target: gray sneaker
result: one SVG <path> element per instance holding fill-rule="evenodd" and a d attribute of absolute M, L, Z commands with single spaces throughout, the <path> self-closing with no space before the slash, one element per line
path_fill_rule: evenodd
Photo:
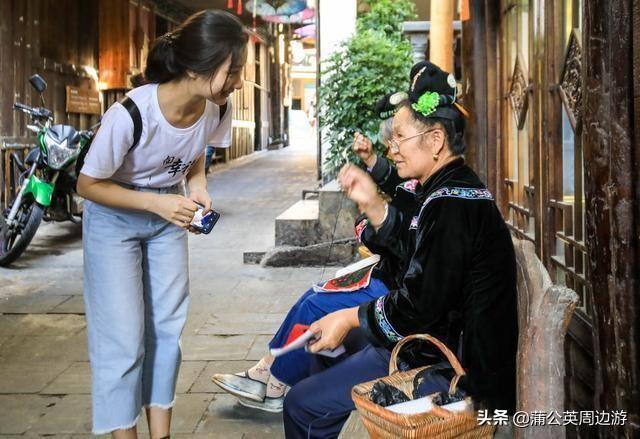
<path fill-rule="evenodd" d="M 216 374 L 211 378 L 213 383 L 214 383 L 227 392 L 237 397 L 258 402 L 264 401 L 266 393 L 266 384 L 250 378 L 246 372 L 235 374 Z"/>
<path fill-rule="evenodd" d="M 239 404 L 246 407 L 264 411 L 272 413 L 281 413 L 283 409 L 284 396 L 275 398 L 265 397 L 264 401 L 260 401 L 260 402 L 248 399 L 242 398 L 238 400 Z"/>

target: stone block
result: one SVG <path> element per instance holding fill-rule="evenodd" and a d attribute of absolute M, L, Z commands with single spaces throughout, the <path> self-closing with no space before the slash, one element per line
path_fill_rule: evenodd
<path fill-rule="evenodd" d="M 268 353 L 269 349 L 268 344 L 271 340 L 273 338 L 272 335 L 261 335 L 257 336 L 251 348 L 246 357 L 246 359 L 256 362 L 260 360 L 264 356 Z"/>
<path fill-rule="evenodd" d="M 192 434 L 197 428 L 202 419 L 204 414 L 213 398 L 212 395 L 204 394 L 178 394 L 173 408 L 171 424 L 171 437 L 173 437 L 173 433 Z M 146 415 L 142 414 L 138 423 L 138 431 L 142 434 L 148 434 L 148 428 L 145 416 Z"/>
<path fill-rule="evenodd" d="M 86 327 L 86 322 L 84 317 L 79 315 L 36 314 L 23 314 L 17 315 L 0 315 L 0 335 L 13 336 L 28 336 L 32 335 L 41 336 L 68 335 L 73 335 L 78 333 Z"/>
<path fill-rule="evenodd" d="M 336 180 L 332 180 L 321 188 L 319 192 L 319 220 L 321 225 L 322 239 L 319 241 L 328 241 L 354 237 L 354 228 L 355 220 L 359 213 L 355 204 L 341 190 Z"/>
<path fill-rule="evenodd" d="M 45 292 L 39 292 L 23 295 L 17 295 L 9 297 L 0 298 L 0 313 L 7 314 L 18 314 L 41 313 L 49 312 L 57 306 L 69 299 L 70 295 L 52 295 Z"/>
<path fill-rule="evenodd" d="M 239 335 L 227 336 L 205 335 L 182 336 L 183 356 L 184 361 L 223 360 L 243 360 L 255 338 L 255 335 Z"/>
<path fill-rule="evenodd" d="M 266 252 L 262 251 L 262 252 L 258 251 L 254 251 L 252 252 L 244 252 L 243 255 L 243 260 L 244 264 L 260 264 L 261 260 L 265 257 Z"/>
<path fill-rule="evenodd" d="M 276 332 L 284 318 L 284 314 L 254 313 L 245 312 L 243 313 L 238 313 L 216 312 L 216 314 L 212 314 L 208 322 L 203 327 L 198 330 L 198 335 L 231 335 L 254 334 L 273 334 Z M 258 308 L 251 308 L 255 311 Z"/>
<path fill-rule="evenodd" d="M 284 434 L 281 414 L 273 414 L 243 407 L 238 403 L 236 398 L 231 395 L 224 394 L 220 394 L 215 396 L 208 408 L 202 421 L 198 427 L 195 433 L 213 433 L 223 435 L 220 437 L 232 437 L 240 431 L 245 438 L 249 434 L 253 437 L 283 438 Z"/>
<path fill-rule="evenodd" d="M 89 362 L 77 362 L 74 363 L 60 374 L 48 385 L 43 389 L 41 393 L 46 394 L 91 394 L 91 372 Z"/>
<path fill-rule="evenodd" d="M 332 243 L 322 243 L 303 247 L 283 246 L 274 248 L 266 254 L 261 264 L 265 267 L 317 266 L 343 266 L 352 263 L 357 252 L 357 247 L 356 242 L 353 238 L 340 240 Z"/>
<path fill-rule="evenodd" d="M 35 362 L 39 361 L 46 362 L 66 361 L 70 362 L 75 361 L 84 361 L 88 358 L 86 334 L 83 332 L 73 335 L 45 336 L 14 336 L 0 347 L 0 362 L 6 361 L 13 362 Z"/>
<path fill-rule="evenodd" d="M 0 434 L 23 434 L 28 431 L 62 399 L 59 397 L 55 397 L 35 395 L 0 395 Z"/>
<path fill-rule="evenodd" d="M 319 215 L 319 200 L 300 200 L 293 205 L 275 219 L 275 246 L 291 245 L 296 246 L 305 246 L 317 243 L 322 241 L 322 235 L 318 221 Z"/>
<path fill-rule="evenodd" d="M 62 314 L 85 314 L 85 310 L 84 299 L 82 295 L 71 296 L 68 300 L 57 306 L 50 311 L 51 313 Z"/>
<path fill-rule="evenodd" d="M 91 433 L 92 424 L 91 403 L 91 399 L 90 395 L 66 395 L 54 404 L 51 404 L 47 411 L 35 424 L 28 432 L 44 435 L 53 435 L 63 433 Z"/>
<path fill-rule="evenodd" d="M 59 375 L 69 368 L 70 362 L 0 362 L 0 393 L 13 393 L 17 394 L 36 393 L 41 391 Z"/>
<path fill-rule="evenodd" d="M 180 394 L 189 392 L 189 391 L 208 363 L 204 361 L 183 361 L 181 364 L 176 389 L 176 393 Z"/>
<path fill-rule="evenodd" d="M 191 312 L 188 316 L 183 333 L 183 337 L 190 335 L 197 335 L 200 328 L 206 324 L 209 319 L 211 314 L 208 312 Z M 193 304 L 191 304 L 191 309 L 194 309 Z"/>

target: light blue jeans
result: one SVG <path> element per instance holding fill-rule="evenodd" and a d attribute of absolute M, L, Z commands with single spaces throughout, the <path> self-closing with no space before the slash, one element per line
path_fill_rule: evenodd
<path fill-rule="evenodd" d="M 188 252 L 186 231 L 154 214 L 114 208 L 86 201 L 83 220 L 84 290 L 92 380 L 93 430 L 94 434 L 105 434 L 117 429 L 134 427 L 144 405 L 169 409 L 174 403 L 176 382 L 181 360 L 180 337 L 186 320 L 188 304 Z M 175 189 L 157 189 L 158 192 L 176 192 Z"/>

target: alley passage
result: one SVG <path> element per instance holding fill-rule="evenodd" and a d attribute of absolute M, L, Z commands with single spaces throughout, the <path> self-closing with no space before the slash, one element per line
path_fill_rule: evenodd
<path fill-rule="evenodd" d="M 266 344 L 291 304 L 320 275 L 321 269 L 268 269 L 243 264 L 243 251 L 263 251 L 274 245 L 274 218 L 300 198 L 302 189 L 315 188 L 315 149 L 306 147 L 291 147 L 279 151 L 260 153 L 234 163 L 213 169 L 208 187 L 221 218 L 210 236 L 190 236 L 191 306 L 183 341 L 183 359 L 172 431 L 177 436 L 221 438 L 282 437 L 281 416 L 251 411 L 238 405 L 230 395 L 222 394 L 208 379 L 215 372 L 236 372 L 248 367 L 266 352 Z M 90 384 L 82 293 L 82 248 L 80 226 L 65 224 L 45 224 L 28 250 L 12 269 L 0 269 L 0 430 L 0 435 L 52 435 L 89 434 L 91 429 Z M 147 432 L 145 422 L 139 422 L 139 432 Z"/>

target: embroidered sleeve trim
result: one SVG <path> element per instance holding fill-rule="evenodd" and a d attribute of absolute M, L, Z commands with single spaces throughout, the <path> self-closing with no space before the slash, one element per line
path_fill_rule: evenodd
<path fill-rule="evenodd" d="M 454 188 L 444 187 L 435 191 L 427 197 L 420 210 L 419 217 L 421 216 L 424 209 L 434 199 L 447 197 L 452 198 L 458 198 L 472 200 L 494 200 L 494 197 L 488 189 L 467 188 Z"/>
<path fill-rule="evenodd" d="M 419 182 L 420 181 L 416 179 L 412 179 L 407 181 L 400 184 L 396 187 L 396 191 L 399 189 L 414 194 L 416 193 L 416 189 Z"/>
<path fill-rule="evenodd" d="M 397 342 L 403 338 L 395 329 L 391 324 L 387 318 L 384 308 L 384 302 L 386 296 L 380 296 L 376 301 L 374 307 L 374 312 L 377 324 L 386 339 L 393 343 Z"/>

